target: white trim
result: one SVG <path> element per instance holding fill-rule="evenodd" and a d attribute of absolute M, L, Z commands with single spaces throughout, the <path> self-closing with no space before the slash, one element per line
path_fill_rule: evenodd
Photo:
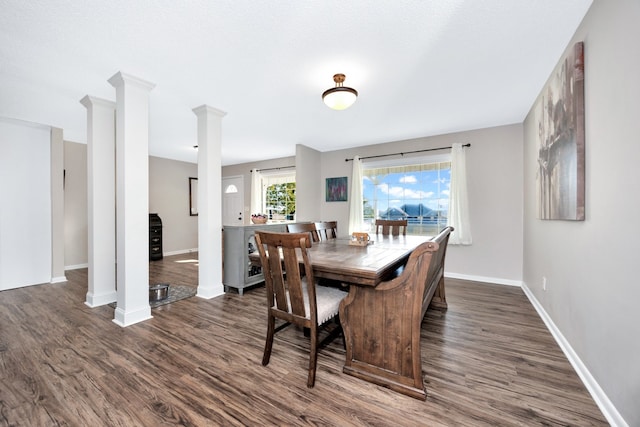
<path fill-rule="evenodd" d="M 69 265 L 64 267 L 65 271 L 69 270 L 73 270 L 85 268 L 88 268 L 88 263 L 82 263 L 84 264 Z"/>
<path fill-rule="evenodd" d="M 50 281 L 51 284 L 57 283 L 66 282 L 67 280 L 66 276 L 58 276 L 56 277 L 52 277 Z"/>
<path fill-rule="evenodd" d="M 362 170 L 371 169 L 382 168 L 386 167 L 405 166 L 446 162 L 451 162 L 451 152 L 447 153 L 427 154 L 412 156 L 408 155 L 394 158 L 381 160 L 381 159 L 372 160 L 366 159 L 361 159 L 362 163 Z"/>
<path fill-rule="evenodd" d="M 100 295 L 88 293 L 87 292 L 85 304 L 86 305 L 92 308 L 109 304 L 110 303 L 117 302 L 117 294 L 116 289 Z"/>
<path fill-rule="evenodd" d="M 536 310 L 580 378 L 601 411 L 609 423 L 613 426 L 628 427 L 628 425 L 617 410 L 576 353 L 561 332 L 524 282 L 522 283 L 522 289 Z"/>
<path fill-rule="evenodd" d="M 118 306 L 115 310 L 113 322 L 122 327 L 126 327 L 135 324 L 152 318 L 150 305 L 146 305 L 137 309 L 126 312 Z"/>
<path fill-rule="evenodd" d="M 167 252 L 163 252 L 163 256 L 170 256 L 183 254 L 188 253 L 196 252 L 199 250 L 196 248 L 189 248 L 191 249 L 186 249 Z M 69 270 L 73 270 L 85 268 L 88 268 L 88 263 L 81 263 L 83 264 L 69 265 L 65 266 L 65 271 Z"/>
<path fill-rule="evenodd" d="M 450 278 L 460 279 L 465 280 L 488 283 L 489 284 L 495 284 L 511 286 L 521 287 L 523 283 L 522 281 L 508 279 L 504 279 L 489 277 L 481 276 L 469 275 L 454 273 L 445 272 L 444 276 Z"/>
<path fill-rule="evenodd" d="M 13 124 L 21 125 L 33 128 L 46 130 L 50 130 L 53 126 L 29 121 L 26 120 L 8 117 L 0 116 L 0 121 Z"/>
<path fill-rule="evenodd" d="M 170 256 L 183 254 L 188 253 L 198 252 L 198 250 L 197 248 L 193 248 L 191 249 L 187 249 L 172 251 L 163 253 L 163 256 Z"/>

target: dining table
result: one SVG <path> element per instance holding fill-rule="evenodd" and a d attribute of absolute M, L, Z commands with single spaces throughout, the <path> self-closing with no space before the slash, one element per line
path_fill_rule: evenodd
<path fill-rule="evenodd" d="M 413 364 L 414 360 L 408 360 L 402 349 L 396 349 L 399 335 L 410 333 L 405 326 L 392 324 L 398 319 L 397 313 L 387 313 L 376 299 L 380 293 L 375 291 L 376 287 L 384 285 L 399 274 L 413 251 L 421 244 L 431 239 L 432 236 L 401 235 L 397 236 L 387 236 L 371 234 L 368 244 L 356 245 L 351 238 L 344 237 L 313 243 L 312 247 L 307 249 L 315 279 L 336 281 L 349 287 L 349 295 L 341 302 L 340 313 L 340 321 L 345 336 L 346 356 L 343 372 L 422 400 L 426 397 L 424 387 L 414 385 L 404 372 L 407 364 Z M 257 252 L 249 257 L 253 265 L 257 266 L 261 265 Z M 434 295 L 434 303 L 438 304 L 439 295 Z M 395 335 L 394 339 L 388 339 L 388 335 Z"/>
<path fill-rule="evenodd" d="M 308 250 L 315 278 L 329 279 L 363 286 L 375 286 L 393 276 L 399 267 L 405 264 L 412 251 L 419 245 L 430 238 L 425 236 L 385 236 L 372 234 L 368 243 L 362 246 L 351 243 L 351 238 L 344 238 L 331 239 L 314 244 Z"/>

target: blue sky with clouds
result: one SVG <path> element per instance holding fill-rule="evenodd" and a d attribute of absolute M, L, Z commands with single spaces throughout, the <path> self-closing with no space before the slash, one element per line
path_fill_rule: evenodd
<path fill-rule="evenodd" d="M 422 204 L 434 210 L 448 210 L 450 183 L 450 169 L 442 170 L 414 171 L 403 173 L 392 173 L 384 176 L 380 175 L 376 177 L 377 186 L 373 179 L 365 176 L 363 180 L 363 192 L 364 200 L 377 208 L 378 212 L 384 212 L 390 207 L 398 207 L 404 204 Z M 377 197 L 377 206 L 373 199 Z"/>

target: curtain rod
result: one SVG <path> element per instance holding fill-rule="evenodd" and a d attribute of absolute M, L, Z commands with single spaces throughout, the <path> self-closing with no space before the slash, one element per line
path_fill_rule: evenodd
<path fill-rule="evenodd" d="M 295 165 L 291 166 L 288 166 L 278 167 L 259 169 L 251 169 L 250 172 L 256 171 L 257 172 L 275 170 L 286 169 L 291 168 L 295 168 Z"/>
<path fill-rule="evenodd" d="M 424 152 L 448 149 L 453 148 L 450 146 L 448 147 L 444 147 L 427 149 L 396 153 L 388 154 L 377 155 L 361 157 L 360 160 L 372 158 L 376 158 L 383 157 L 399 155 L 403 156 L 405 154 L 410 154 Z M 471 143 L 469 143 L 461 145 L 464 147 L 471 147 Z M 353 161 L 353 158 L 349 158 L 345 159 L 346 162 L 351 161 Z"/>

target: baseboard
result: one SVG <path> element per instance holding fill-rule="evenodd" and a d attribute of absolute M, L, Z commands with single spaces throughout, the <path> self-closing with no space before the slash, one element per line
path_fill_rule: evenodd
<path fill-rule="evenodd" d="M 187 253 L 199 252 L 198 251 L 197 247 L 192 249 L 187 249 L 174 251 L 166 252 L 163 253 L 164 256 L 168 256 L 179 255 Z"/>
<path fill-rule="evenodd" d="M 50 281 L 51 284 L 57 283 L 66 282 L 67 280 L 66 276 L 58 276 L 56 277 L 52 277 Z"/>
<path fill-rule="evenodd" d="M 192 249 L 188 249 L 166 252 L 164 252 L 163 255 L 166 256 L 178 255 L 188 253 L 198 252 L 198 248 L 194 248 Z M 69 265 L 64 267 L 65 271 L 70 270 L 80 269 L 84 268 L 88 268 L 88 263 L 82 263 L 84 264 Z"/>
<path fill-rule="evenodd" d="M 523 282 L 521 281 L 480 276 L 470 275 L 466 275 L 462 274 L 445 272 L 445 278 L 452 278 L 471 281 L 482 282 L 492 284 L 497 284 L 511 286 L 521 287 Z"/>
<path fill-rule="evenodd" d="M 81 264 L 65 266 L 65 271 L 70 270 L 80 269 L 84 268 L 88 268 L 88 263 L 83 263 L 85 264 Z"/>
<path fill-rule="evenodd" d="M 628 427 L 628 425 L 617 410 L 568 342 L 530 290 L 523 282 L 522 288 L 528 298 L 551 333 L 596 403 L 609 423 L 613 426 Z"/>

